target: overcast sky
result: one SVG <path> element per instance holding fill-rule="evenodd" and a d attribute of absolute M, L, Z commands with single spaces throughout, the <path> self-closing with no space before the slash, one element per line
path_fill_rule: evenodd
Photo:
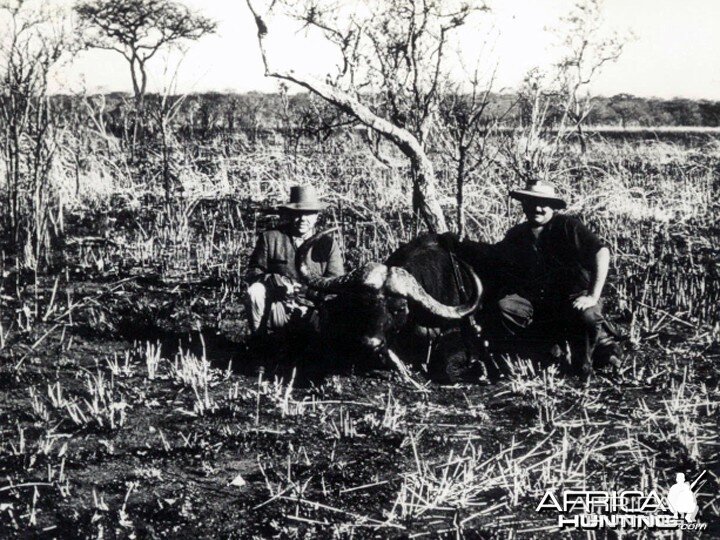
<path fill-rule="evenodd" d="M 597 78 L 592 91 L 600 96 L 627 93 L 644 96 L 720 99 L 720 0 L 605 0 L 604 9 L 607 27 L 634 34 L 618 63 L 606 68 Z M 218 33 L 190 45 L 178 72 L 178 90 L 183 92 L 275 90 L 278 83 L 264 78 L 253 21 L 244 0 L 182 0 L 189 6 L 219 21 Z M 555 39 L 550 29 L 569 6 L 569 0 L 488 0 L 493 12 L 484 17 L 482 31 L 469 34 L 463 41 L 464 48 L 484 48 L 487 66 L 497 66 L 495 89 L 510 90 L 518 85 L 527 71 L 535 66 L 544 67 L 552 62 Z M 81 53 L 54 76 L 53 91 L 130 91 L 129 73 L 124 59 L 115 52 L 95 50 Z M 332 58 L 321 42 L 291 33 L 288 42 L 277 42 L 270 52 L 275 58 L 292 64 L 295 69 L 318 73 L 331 68 Z M 174 65 L 181 56 L 173 54 L 166 58 L 159 58 L 152 67 L 150 90 L 157 90 L 168 80 L 167 65 Z"/>

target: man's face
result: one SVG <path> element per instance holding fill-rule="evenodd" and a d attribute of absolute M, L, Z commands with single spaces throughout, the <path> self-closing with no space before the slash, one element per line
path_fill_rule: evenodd
<path fill-rule="evenodd" d="M 315 227 L 318 217 L 318 212 L 292 212 L 289 217 L 290 222 L 294 235 L 302 237 L 312 233 Z"/>
<path fill-rule="evenodd" d="M 554 214 L 554 209 L 549 206 L 547 202 L 540 199 L 526 199 L 522 201 L 523 211 L 529 223 L 533 226 L 542 226 L 548 223 Z"/>

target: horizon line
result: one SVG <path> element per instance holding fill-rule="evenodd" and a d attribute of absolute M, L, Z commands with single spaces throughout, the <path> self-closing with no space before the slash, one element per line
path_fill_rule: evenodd
<path fill-rule="evenodd" d="M 620 96 L 626 96 L 630 98 L 665 101 L 684 100 L 698 102 L 720 102 L 720 96 L 714 97 L 689 97 L 681 95 L 677 95 L 670 97 L 663 97 L 655 95 L 642 95 L 625 92 L 620 92 L 612 95 L 602 94 L 592 94 L 588 96 L 591 98 L 601 98 L 608 99 Z M 177 92 L 166 94 L 170 96 L 187 96 L 208 94 L 231 95 L 247 95 L 252 94 L 269 95 L 279 95 L 280 91 L 254 90 L 240 90 L 232 89 L 214 90 L 209 89 L 205 90 L 196 90 L 185 92 Z M 91 92 L 72 92 L 50 91 L 46 94 L 49 96 L 70 96 L 75 97 L 119 94 L 130 96 L 134 95 L 132 90 L 111 90 L 99 91 Z M 518 96 L 519 90 L 505 91 L 490 92 L 490 95 L 505 96 Z M 290 92 L 291 95 L 319 95 L 311 91 L 300 88 L 300 90 Z M 164 95 L 164 92 L 152 91 L 146 91 L 145 96 L 160 95 Z"/>

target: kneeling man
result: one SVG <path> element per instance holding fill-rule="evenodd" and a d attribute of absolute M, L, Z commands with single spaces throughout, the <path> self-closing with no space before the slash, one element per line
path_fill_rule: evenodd
<path fill-rule="evenodd" d="M 573 368 L 580 376 L 587 377 L 591 373 L 593 359 L 618 366 L 622 351 L 614 339 L 608 335 L 602 314 L 602 293 L 608 272 L 610 255 L 608 247 L 578 219 L 556 212 L 566 207 L 565 201 L 557 195 L 552 184 L 538 181 L 510 193 L 512 197 L 520 202 L 527 220 L 509 230 L 503 240 L 497 245 L 500 264 L 508 274 L 503 280 L 505 285 L 497 304 L 503 329 L 512 336 L 521 337 L 531 325 L 536 332 L 561 342 L 567 340 L 570 346 Z"/>
<path fill-rule="evenodd" d="M 282 223 L 276 228 L 263 232 L 259 237 L 250 258 L 247 275 L 250 325 L 252 334 L 264 334 L 285 328 L 292 319 L 308 319 L 313 315 L 315 303 L 320 297 L 300 284 L 295 262 L 296 249 L 315 233 L 315 227 L 319 213 L 327 205 L 319 200 L 313 186 L 295 186 L 291 188 L 290 202 L 279 207 Z M 315 243 L 310 252 L 310 269 L 314 274 L 329 277 L 344 275 L 343 260 L 338 246 L 332 236 L 325 236 Z"/>

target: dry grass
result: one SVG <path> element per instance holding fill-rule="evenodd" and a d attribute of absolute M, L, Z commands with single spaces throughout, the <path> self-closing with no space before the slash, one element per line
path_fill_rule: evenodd
<path fill-rule="evenodd" d="M 480 529 L 499 535 L 555 533 L 553 523 L 531 511 L 546 488 L 666 489 L 676 470 L 708 471 L 702 519 L 717 515 L 717 421 L 720 402 L 716 374 L 720 295 L 717 277 L 717 144 L 699 148 L 679 144 L 594 141 L 585 157 L 568 147 L 555 167 L 559 189 L 612 248 L 611 316 L 626 312 L 633 347 L 620 382 L 597 378 L 589 389 L 521 357 L 507 358 L 508 378 L 488 388 L 428 388 L 422 394 L 402 384 L 335 375 L 314 386 L 301 385 L 300 375 L 244 377 L 216 367 L 208 355 L 181 348 L 174 356 L 155 339 L 135 345 L 113 341 L 116 350 L 89 350 L 94 343 L 72 332 L 80 326 L 115 330 L 117 312 L 136 308 L 148 320 L 160 313 L 188 332 L 200 321 L 217 328 L 237 323 L 226 316 L 230 306 L 241 304 L 243 266 L 257 231 L 273 221 L 260 210 L 284 199 L 291 183 L 312 181 L 333 206 L 325 220 L 341 227 L 345 255 L 351 263 L 383 258 L 418 229 L 408 209 L 407 170 L 380 166 L 353 140 L 341 152 L 314 146 L 294 156 L 262 146 L 234 154 L 210 145 L 200 156 L 189 147 L 178 150 L 178 192 L 166 206 L 156 186 L 137 174 L 115 145 L 88 156 L 76 191 L 76 178 L 60 166 L 51 179 L 63 205 L 68 231 L 85 239 L 69 245 L 59 273 L 23 282 L 3 266 L 0 276 L 2 300 L 12 306 L 0 323 L 1 374 L 13 403 L 1 407 L 0 465 L 9 471 L 0 484 L 2 530 L 50 534 L 57 525 L 92 538 L 120 534 L 143 536 L 146 523 L 183 523 L 189 527 L 249 524 L 257 536 L 461 536 Z M 465 185 L 469 236 L 495 242 L 520 217 L 506 195 L 515 182 L 499 163 L 488 163 Z M 438 159 L 441 199 L 449 214 L 455 202 L 451 171 Z M 138 276 L 147 277 L 147 285 L 128 286 Z M 88 480 L 89 474 L 104 475 L 105 481 Z"/>

